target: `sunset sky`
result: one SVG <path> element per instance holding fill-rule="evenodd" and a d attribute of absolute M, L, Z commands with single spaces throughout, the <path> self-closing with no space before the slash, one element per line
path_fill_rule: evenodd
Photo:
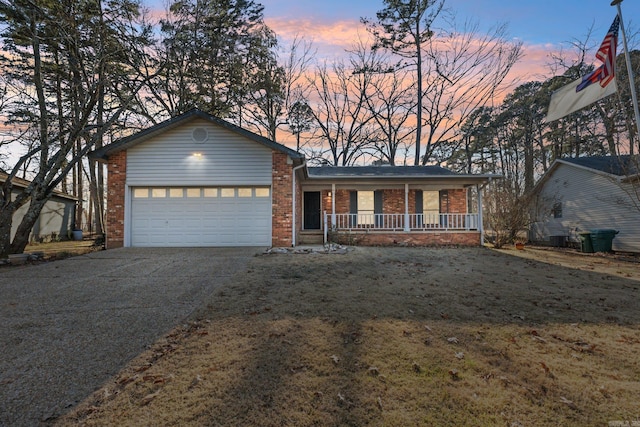
<path fill-rule="evenodd" d="M 447 0 L 445 6 L 456 12 L 459 22 L 469 18 L 478 20 L 482 30 L 498 23 L 508 23 L 510 37 L 523 42 L 525 55 L 513 72 L 528 80 L 542 76 L 548 77 L 551 73 L 546 65 L 550 60 L 548 55 L 561 49 L 570 50 L 570 41 L 585 41 L 589 28 L 594 27 L 589 43 L 595 50 L 600 43 L 616 14 L 616 7 L 610 6 L 610 0 L 474 0 Z M 361 17 L 375 18 L 375 13 L 384 6 L 381 0 L 326 0 L 322 1 L 302 0 L 263 0 L 266 22 L 285 43 L 299 33 L 313 41 L 319 56 L 326 57 L 343 54 L 359 33 L 367 34 L 360 22 Z M 627 0 L 622 3 L 623 16 L 628 36 L 638 31 L 637 18 L 640 14 L 640 0 Z M 156 12 L 167 0 L 146 0 L 146 4 Z M 618 52 L 622 52 L 621 38 Z"/>

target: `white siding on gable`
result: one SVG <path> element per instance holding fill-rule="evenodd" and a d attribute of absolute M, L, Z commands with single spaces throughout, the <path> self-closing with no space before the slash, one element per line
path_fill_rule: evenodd
<path fill-rule="evenodd" d="M 127 182 L 128 186 L 157 185 L 203 186 L 210 185 L 271 185 L 272 163 L 272 153 L 271 149 L 233 132 L 204 120 L 197 119 L 162 133 L 129 149 L 127 153 Z M 207 139 L 203 142 L 195 142 L 193 132 L 196 128 L 207 129 Z M 202 132 L 195 132 L 196 139 L 204 137 Z"/>
<path fill-rule="evenodd" d="M 549 241 L 549 236 L 558 235 L 570 236 L 573 241 L 579 241 L 577 233 L 597 229 L 614 229 L 620 231 L 613 241 L 613 250 L 640 252 L 640 211 L 633 204 L 628 193 L 621 188 L 621 184 L 608 177 L 596 172 L 560 163 L 556 170 L 548 178 L 540 190 L 540 199 L 545 201 L 541 210 L 545 212 L 539 217 L 540 221 L 532 226 L 533 240 Z M 554 218 L 551 211 L 554 202 L 560 202 L 562 206 L 562 218 Z"/>

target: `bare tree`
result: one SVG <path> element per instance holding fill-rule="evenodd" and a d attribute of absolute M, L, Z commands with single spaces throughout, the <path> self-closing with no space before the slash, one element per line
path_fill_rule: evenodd
<path fill-rule="evenodd" d="M 372 126 L 373 114 L 367 107 L 367 98 L 372 88 L 372 81 L 376 73 L 373 68 L 374 63 L 371 51 L 366 55 L 362 55 L 363 49 L 357 47 L 350 55 L 349 66 L 342 61 L 335 62 L 330 68 L 325 64 L 317 67 L 315 75 L 312 81 L 313 97 L 317 101 L 314 105 L 313 110 L 319 134 L 321 150 L 328 153 L 331 164 L 345 166 L 354 164 L 360 159 L 370 154 L 365 151 L 370 145 L 373 132 Z"/>
<path fill-rule="evenodd" d="M 363 17 L 361 21 L 368 26 L 369 31 L 373 34 L 376 40 L 373 48 L 382 48 L 390 50 L 408 61 L 404 66 L 408 66 L 416 72 L 417 98 L 415 140 L 415 154 L 414 163 L 418 166 L 421 152 L 422 134 L 422 109 L 424 90 L 424 49 L 433 35 L 432 25 L 444 7 L 444 0 L 383 0 L 385 8 L 377 12 L 377 23 Z"/>
<path fill-rule="evenodd" d="M 466 21 L 461 30 L 456 30 L 455 21 L 451 23 L 451 29 L 430 39 L 427 47 L 426 78 L 422 107 L 424 111 L 424 124 L 427 130 L 425 149 L 421 156 L 421 163 L 426 164 L 433 159 L 434 154 L 445 145 L 454 142 L 457 138 L 460 126 L 476 109 L 487 106 L 499 95 L 507 89 L 503 84 L 512 67 L 522 55 L 522 42 L 514 42 L 508 39 L 505 25 L 498 25 L 485 34 L 481 33 L 477 23 Z"/>
<path fill-rule="evenodd" d="M 406 69 L 397 69 L 393 67 L 385 67 L 384 62 L 386 58 L 381 58 L 379 67 L 380 71 L 374 77 L 371 84 L 372 90 L 366 99 L 368 108 L 371 112 L 376 126 L 372 141 L 375 150 L 378 154 L 380 160 L 391 165 L 396 165 L 398 152 L 403 147 L 407 148 L 415 143 L 415 125 L 412 121 L 417 103 L 415 96 L 416 83 L 412 72 Z"/>

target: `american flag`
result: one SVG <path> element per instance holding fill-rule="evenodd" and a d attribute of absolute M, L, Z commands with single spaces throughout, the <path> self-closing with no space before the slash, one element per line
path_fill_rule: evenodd
<path fill-rule="evenodd" d="M 599 60 L 603 62 L 603 65 L 601 73 L 600 86 L 605 87 L 614 78 L 617 42 L 620 19 L 617 14 L 603 41 L 595 56 Z"/>

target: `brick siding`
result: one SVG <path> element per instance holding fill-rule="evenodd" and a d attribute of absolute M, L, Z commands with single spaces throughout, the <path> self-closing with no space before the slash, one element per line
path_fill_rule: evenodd
<path fill-rule="evenodd" d="M 291 213 L 292 207 L 292 176 L 293 164 L 287 164 L 287 155 L 279 152 L 273 151 L 272 156 L 272 246 L 277 247 L 287 247 L 292 245 L 292 217 Z M 300 193 L 300 186 L 298 182 L 296 193 Z M 297 211 L 301 212 L 300 202 L 297 207 Z M 296 223 L 301 224 L 298 220 L 298 216 L 296 216 Z M 297 200 L 302 200 L 299 196 Z M 297 224 L 296 228 L 301 227 Z"/>
<path fill-rule="evenodd" d="M 124 218 L 126 171 L 127 160 L 126 151 L 121 151 L 109 157 L 107 168 L 108 175 L 107 188 L 106 236 L 106 240 L 105 245 L 107 249 L 118 248 L 124 246 Z"/>

